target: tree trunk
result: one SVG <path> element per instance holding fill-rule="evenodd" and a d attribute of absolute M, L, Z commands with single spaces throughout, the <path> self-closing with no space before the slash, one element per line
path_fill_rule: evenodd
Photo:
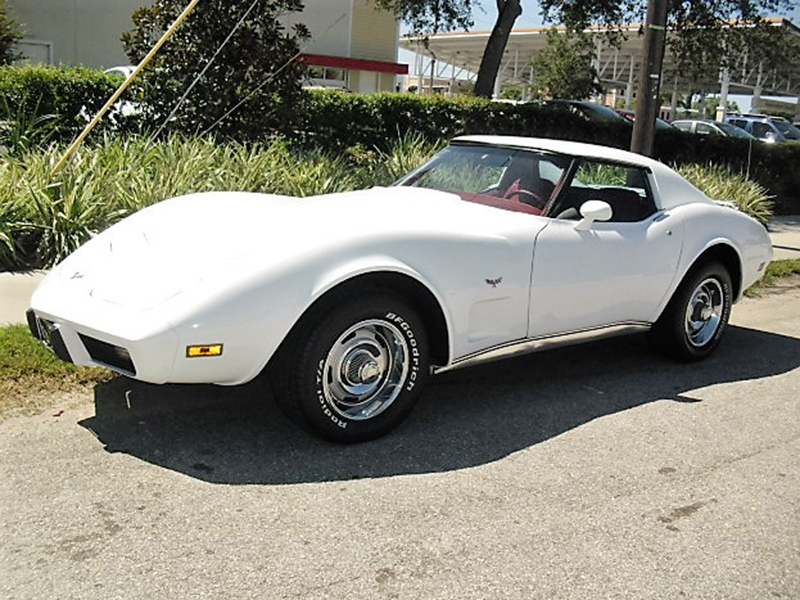
<path fill-rule="evenodd" d="M 497 0 L 498 12 L 498 17 L 486 46 L 478 73 L 474 91 L 475 95 L 488 98 L 492 96 L 495 82 L 506 46 L 515 21 L 522 13 L 521 0 Z"/>

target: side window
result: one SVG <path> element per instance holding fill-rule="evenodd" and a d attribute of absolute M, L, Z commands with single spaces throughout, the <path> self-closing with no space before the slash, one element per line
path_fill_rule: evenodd
<path fill-rule="evenodd" d="M 752 125 L 752 132 L 753 136 L 761 139 L 766 138 L 767 134 L 772 132 L 772 128 L 768 124 L 760 122 L 754 122 Z"/>
<path fill-rule="evenodd" d="M 740 128 L 745 129 L 746 127 L 746 121 L 739 119 L 731 119 L 729 122 L 734 125 Z"/>
<path fill-rule="evenodd" d="M 586 160 L 580 162 L 568 186 L 565 186 L 550 211 L 552 217 L 564 219 L 580 219 L 580 205 L 589 200 L 599 200 L 608 203 L 612 209 L 611 222 L 636 222 L 644 220 L 657 211 L 649 184 L 646 169 L 617 164 Z"/>
<path fill-rule="evenodd" d="M 691 131 L 691 123 L 689 122 L 676 122 L 672 124 L 678 129 L 682 131 L 687 131 L 687 132 Z"/>
<path fill-rule="evenodd" d="M 702 135 L 719 135 L 719 132 L 713 127 L 705 123 L 698 123 L 697 126 L 696 133 Z"/>

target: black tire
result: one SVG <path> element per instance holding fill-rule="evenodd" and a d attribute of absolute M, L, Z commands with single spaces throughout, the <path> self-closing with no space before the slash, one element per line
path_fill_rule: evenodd
<path fill-rule="evenodd" d="M 371 292 L 361 296 L 344 298 L 333 305 L 316 310 L 301 323 L 281 350 L 272 377 L 277 403 L 289 418 L 325 439 L 342 443 L 353 443 L 374 439 L 387 433 L 399 425 L 413 408 L 428 377 L 429 359 L 427 336 L 421 320 L 414 310 L 402 300 L 384 293 Z"/>
<path fill-rule="evenodd" d="M 687 362 L 704 359 L 711 354 L 718 344 L 728 324 L 732 302 L 732 281 L 728 270 L 719 262 L 709 262 L 694 268 L 688 273 L 674 294 L 661 316 L 651 329 L 649 338 L 653 346 L 662 353 L 670 357 Z"/>

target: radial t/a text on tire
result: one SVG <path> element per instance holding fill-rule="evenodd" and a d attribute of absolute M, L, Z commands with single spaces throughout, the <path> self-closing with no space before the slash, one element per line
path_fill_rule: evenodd
<path fill-rule="evenodd" d="M 702 359 L 711 354 L 718 344 L 727 326 L 732 304 L 732 281 L 728 270 L 719 262 L 709 262 L 691 270 L 676 291 L 663 313 L 650 331 L 650 340 L 657 349 L 667 355 L 680 360 L 691 361 Z"/>
<path fill-rule="evenodd" d="M 275 382 L 278 403 L 291 418 L 329 440 L 346 443 L 364 441 L 378 437 L 395 428 L 408 414 L 417 400 L 428 375 L 429 366 L 428 341 L 422 321 L 413 309 L 401 299 L 382 293 L 369 293 L 362 296 L 351 296 L 323 311 L 317 311 L 315 316 L 295 333 L 282 354 Z"/>

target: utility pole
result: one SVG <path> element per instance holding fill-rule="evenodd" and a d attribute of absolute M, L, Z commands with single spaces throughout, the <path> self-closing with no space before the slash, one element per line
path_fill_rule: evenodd
<path fill-rule="evenodd" d="M 134 70 L 119 87 L 74 141 L 53 169 L 51 176 L 54 176 L 60 172 L 81 144 L 102 118 L 113 106 L 134 80 L 149 63 L 162 46 L 166 43 L 175 31 L 194 9 L 200 0 L 191 0 L 175 21 L 167 30 Z"/>
<path fill-rule="evenodd" d="M 655 121 L 659 105 L 659 97 L 662 65 L 666 40 L 666 27 L 668 0 L 649 0 L 646 21 L 642 53 L 642 62 L 638 85 L 635 118 L 631 142 L 631 151 L 648 156 L 652 155 L 655 129 Z"/>

